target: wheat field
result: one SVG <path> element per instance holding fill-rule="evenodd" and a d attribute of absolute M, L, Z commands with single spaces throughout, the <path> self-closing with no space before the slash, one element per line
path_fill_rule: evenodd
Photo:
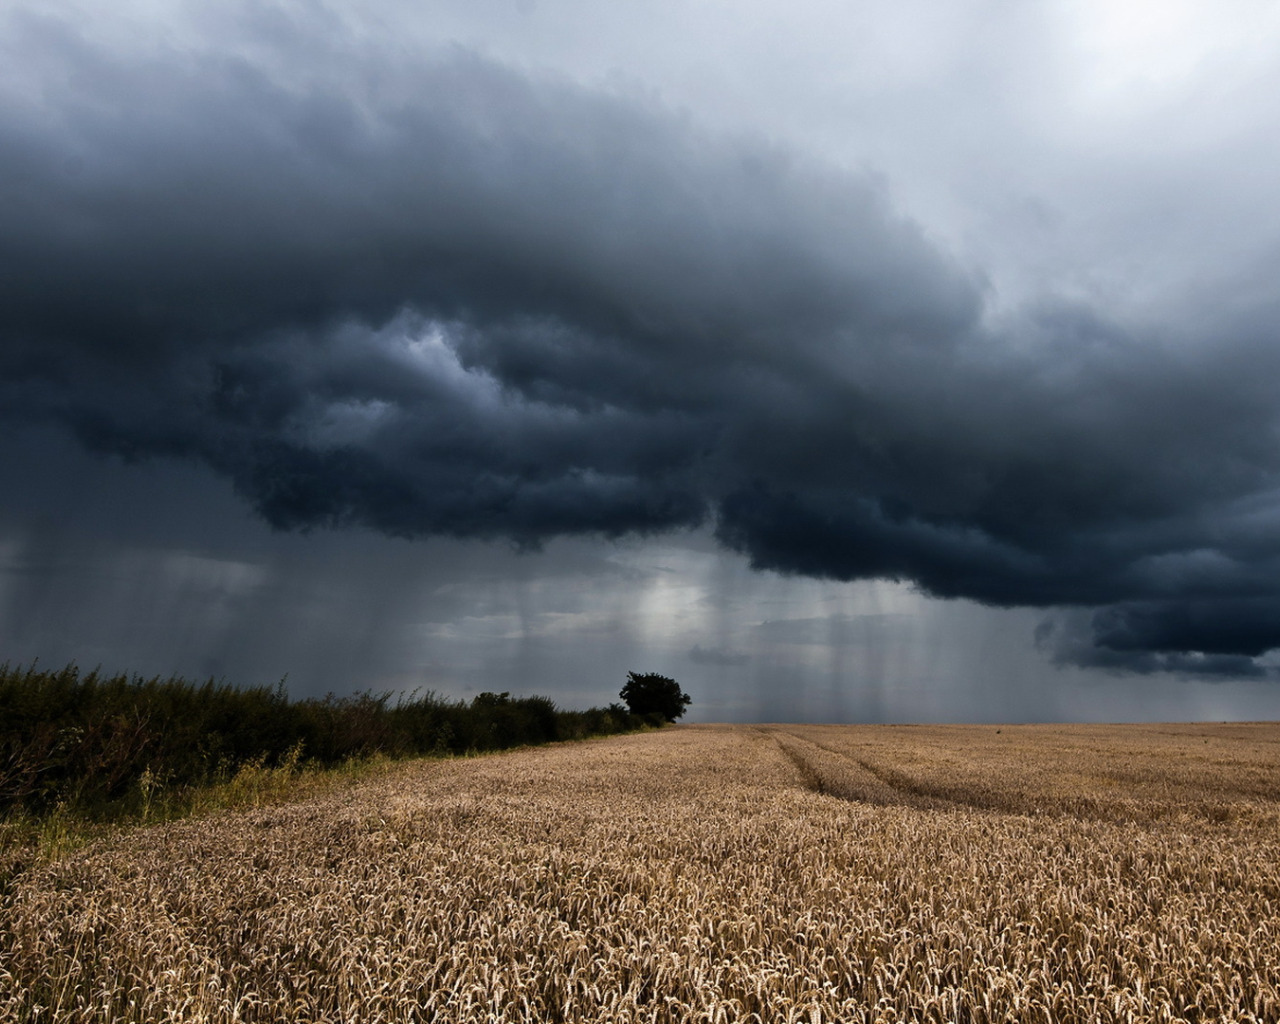
<path fill-rule="evenodd" d="M 958 727 L 692 726 L 485 757 L 408 763 L 349 789 L 301 802 L 129 830 L 21 876 L 5 896 L 0 924 L 0 1019 L 11 1021 L 603 1021 L 1049 1021 L 1280 1021 L 1280 725 Z"/>

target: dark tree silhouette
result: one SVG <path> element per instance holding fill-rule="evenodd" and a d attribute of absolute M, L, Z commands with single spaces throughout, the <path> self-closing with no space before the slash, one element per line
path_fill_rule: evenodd
<path fill-rule="evenodd" d="M 631 712 L 638 715 L 659 715 L 668 722 L 673 722 L 683 714 L 691 699 L 680 687 L 675 680 L 656 673 L 640 673 L 629 672 L 627 682 L 619 693 Z"/>

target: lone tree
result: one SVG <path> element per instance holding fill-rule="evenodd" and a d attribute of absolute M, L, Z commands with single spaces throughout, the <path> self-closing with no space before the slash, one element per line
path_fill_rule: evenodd
<path fill-rule="evenodd" d="M 680 687 L 675 680 L 656 673 L 641 673 L 629 672 L 627 682 L 619 693 L 633 714 L 642 715 L 657 714 L 670 723 L 682 716 L 691 699 Z"/>

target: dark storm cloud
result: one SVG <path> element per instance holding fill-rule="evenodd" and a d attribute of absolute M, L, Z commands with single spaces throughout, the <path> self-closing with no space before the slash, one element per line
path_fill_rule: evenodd
<path fill-rule="evenodd" d="M 1265 640 L 1266 647 L 1254 647 L 1251 653 L 1232 653 L 1233 642 L 1247 652 L 1254 637 L 1241 637 L 1240 625 L 1229 607 L 1210 614 L 1220 629 L 1191 628 L 1186 631 L 1166 629 L 1186 624 L 1192 615 L 1182 602 L 1170 602 L 1158 606 L 1146 601 L 1139 606 L 1127 605 L 1112 606 L 1090 613 L 1068 612 L 1042 622 L 1035 633 L 1037 646 L 1048 653 L 1056 664 L 1090 667 L 1112 673 L 1151 675 L 1163 672 L 1197 679 L 1260 679 L 1275 675 L 1274 669 L 1253 657 L 1273 646 L 1275 641 Z M 1135 618 L 1153 626 L 1158 619 L 1165 628 L 1144 634 L 1132 628 Z M 1217 649 L 1195 650 L 1200 643 Z M 1272 606 L 1271 624 L 1280 607 Z M 1270 637 L 1270 629 L 1264 625 L 1264 635 Z"/>
<path fill-rule="evenodd" d="M 281 528 L 357 525 L 400 536 L 502 536 L 530 546 L 557 535 L 651 533 L 715 520 L 718 538 L 762 568 L 836 579 L 910 578 L 929 593 L 1002 605 L 1099 607 L 1083 640 L 1062 645 L 1061 657 L 1132 669 L 1260 671 L 1254 657 L 1280 644 L 1280 482 L 1273 317 L 1264 309 L 1190 342 L 1119 326 L 1089 307 L 1048 301 L 994 327 L 984 319 L 984 286 L 893 210 L 886 188 L 870 175 L 817 166 L 756 141 L 712 137 L 658 103 L 519 72 L 460 50 L 412 65 L 388 52 L 333 53 L 335 87 L 304 84 L 249 58 L 156 53 L 146 59 L 116 60 L 55 21 L 15 15 L 7 28 L 41 87 L 8 90 L 0 117 L 0 399 L 9 416 L 63 421 L 91 448 L 135 458 L 163 455 L 194 459 L 222 472 L 268 521 Z"/>

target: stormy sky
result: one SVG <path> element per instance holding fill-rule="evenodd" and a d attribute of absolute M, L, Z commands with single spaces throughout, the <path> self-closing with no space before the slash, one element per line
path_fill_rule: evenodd
<path fill-rule="evenodd" d="M 628 669 L 662 671 L 684 682 L 698 719 L 884 720 L 1271 718 L 1280 715 L 1280 161 L 1280 11 L 1258 2 L 830 3 L 530 0 L 89 4 L 8 4 L 0 27 L 0 659 L 273 682 L 287 672 L 294 694 L 424 688 L 459 697 L 485 689 L 543 693 L 570 707 L 612 700 Z"/>

